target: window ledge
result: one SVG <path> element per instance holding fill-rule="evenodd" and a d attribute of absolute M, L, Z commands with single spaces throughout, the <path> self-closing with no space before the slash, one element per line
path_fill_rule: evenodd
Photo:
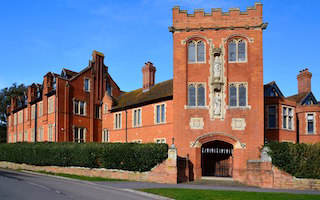
<path fill-rule="evenodd" d="M 276 127 L 266 127 L 266 129 L 272 130 L 276 130 L 280 128 Z"/>
<path fill-rule="evenodd" d="M 307 133 L 309 132 L 305 133 L 305 135 L 310 136 L 316 136 L 318 134 L 314 133 Z"/>
<path fill-rule="evenodd" d="M 228 63 L 247 63 L 247 61 L 228 61 Z"/>
<path fill-rule="evenodd" d="M 234 109 L 237 110 L 251 110 L 251 106 L 249 105 L 247 106 L 227 106 L 227 109 L 234 110 Z"/>
<path fill-rule="evenodd" d="M 209 106 L 191 106 L 185 105 L 184 108 L 187 109 L 194 109 L 192 110 L 197 109 L 203 109 L 201 110 L 209 109 Z"/>
<path fill-rule="evenodd" d="M 188 64 L 206 64 L 206 61 L 202 61 L 204 62 L 188 62 Z"/>
<path fill-rule="evenodd" d="M 295 129 L 281 128 L 281 130 L 295 132 L 296 130 Z"/>

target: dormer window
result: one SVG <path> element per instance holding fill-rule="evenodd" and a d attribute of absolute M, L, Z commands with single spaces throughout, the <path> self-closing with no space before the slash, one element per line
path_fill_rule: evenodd
<path fill-rule="evenodd" d="M 246 62 L 247 60 L 247 53 L 246 41 L 241 39 L 232 39 L 234 40 L 230 40 L 228 46 L 228 52 L 229 62 Z"/>
<path fill-rule="evenodd" d="M 203 42 L 204 41 L 195 41 L 193 40 L 188 43 L 188 62 L 191 63 L 204 63 L 205 61 L 205 46 Z"/>
<path fill-rule="evenodd" d="M 52 87 L 53 85 L 53 90 L 57 89 L 56 88 L 56 79 L 57 78 L 53 77 L 53 82 Z"/>

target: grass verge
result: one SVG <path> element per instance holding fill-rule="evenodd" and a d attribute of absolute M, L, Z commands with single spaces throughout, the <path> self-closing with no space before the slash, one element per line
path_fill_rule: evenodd
<path fill-rule="evenodd" d="M 264 200 L 302 200 L 300 199 L 307 200 L 320 200 L 320 195 L 302 194 L 296 194 L 278 193 L 256 192 L 231 191 L 207 190 L 186 189 L 168 188 L 163 188 L 161 189 L 140 189 L 140 191 L 146 192 L 167 197 L 179 200 L 193 200 L 197 199 L 206 200 L 257 200 L 255 199 Z"/>
<path fill-rule="evenodd" d="M 64 177 L 69 178 L 81 180 L 92 181 L 98 181 L 115 182 L 131 182 L 133 181 L 122 179 L 113 179 L 98 177 L 93 177 L 78 175 L 68 174 L 60 173 L 56 173 L 44 171 L 31 171 L 33 172 L 41 173 L 43 174 L 47 174 L 51 175 Z M 25 171 L 29 171 L 31 170 L 23 170 Z"/>

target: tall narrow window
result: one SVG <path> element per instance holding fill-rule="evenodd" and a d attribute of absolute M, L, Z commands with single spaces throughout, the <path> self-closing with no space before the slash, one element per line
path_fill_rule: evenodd
<path fill-rule="evenodd" d="M 13 117 L 14 115 L 14 125 L 17 125 L 17 113 L 14 113 Z"/>
<path fill-rule="evenodd" d="M 74 109 L 74 114 L 83 115 L 83 116 L 86 115 L 86 111 L 85 113 L 86 107 L 86 103 L 82 101 L 75 100 L 73 101 Z"/>
<path fill-rule="evenodd" d="M 53 142 L 53 124 L 49 124 L 48 127 L 48 140 L 49 142 Z"/>
<path fill-rule="evenodd" d="M 84 115 L 85 113 L 85 102 L 80 101 L 79 104 L 79 113 L 80 115 Z"/>
<path fill-rule="evenodd" d="M 35 142 L 35 138 L 37 137 L 35 137 L 36 135 L 34 127 L 32 130 L 31 128 L 31 142 Z"/>
<path fill-rule="evenodd" d="M 234 39 L 230 41 L 229 40 L 228 47 L 228 60 L 231 62 L 246 62 L 247 58 L 247 52 L 246 54 L 247 49 L 246 45 L 246 41 L 241 39 Z"/>
<path fill-rule="evenodd" d="M 191 63 L 201 63 L 205 62 L 205 45 L 203 41 L 193 41 L 193 40 L 188 43 L 188 62 Z"/>
<path fill-rule="evenodd" d="M 35 106 L 36 105 L 32 105 L 31 108 L 31 119 L 35 119 L 35 109 L 36 111 Z"/>
<path fill-rule="evenodd" d="M 234 107 L 244 107 L 248 105 L 247 98 L 247 84 L 245 83 L 231 83 L 229 86 L 229 106 Z"/>
<path fill-rule="evenodd" d="M 121 129 L 122 125 L 122 117 L 121 113 L 116 113 L 114 116 L 115 120 L 114 118 L 114 128 L 117 129 Z"/>
<path fill-rule="evenodd" d="M 75 127 L 74 128 L 74 142 L 78 143 L 82 143 L 86 141 L 86 130 L 85 128 Z"/>
<path fill-rule="evenodd" d="M 205 106 L 205 85 L 202 83 L 190 83 L 188 87 L 188 106 L 192 107 Z"/>
<path fill-rule="evenodd" d="M 277 113 L 276 106 L 268 106 L 268 120 L 267 118 L 268 124 L 268 128 L 276 128 L 276 115 Z"/>
<path fill-rule="evenodd" d="M 287 113 L 287 107 L 283 107 L 283 128 L 286 129 L 287 127 L 287 116 L 288 118 Z"/>
<path fill-rule="evenodd" d="M 43 138 L 44 132 L 43 131 L 43 127 L 40 127 L 39 130 L 38 140 L 39 142 L 43 142 Z"/>
<path fill-rule="evenodd" d="M 26 108 L 25 110 L 24 108 L 25 114 L 25 121 L 28 121 L 28 108 Z"/>
<path fill-rule="evenodd" d="M 314 114 L 307 114 L 307 133 L 310 134 L 314 134 Z"/>
<path fill-rule="evenodd" d="M 133 127 L 136 127 L 141 126 L 141 109 L 134 109 L 133 112 Z"/>
<path fill-rule="evenodd" d="M 282 112 L 282 128 L 284 129 L 293 130 L 294 128 L 293 129 L 294 117 L 294 109 L 292 107 L 284 106 L 281 108 L 283 109 Z"/>
<path fill-rule="evenodd" d="M 54 107 L 53 104 L 53 97 L 50 97 L 48 100 L 48 112 L 49 114 L 53 112 L 54 109 L 52 108 Z"/>
<path fill-rule="evenodd" d="M 156 124 L 165 123 L 166 119 L 166 112 L 165 108 L 166 110 L 165 104 L 158 104 L 160 105 L 156 105 L 155 108 L 155 122 Z"/>
<path fill-rule="evenodd" d="M 95 109 L 96 107 L 96 113 L 95 111 L 96 118 L 100 119 L 101 117 L 101 106 L 97 105 L 96 105 Z"/>
<path fill-rule="evenodd" d="M 27 142 L 28 142 L 28 130 L 25 130 L 24 133 L 24 141 Z"/>
<path fill-rule="evenodd" d="M 109 131 L 106 129 L 105 128 L 102 132 L 102 142 L 109 142 Z"/>
<path fill-rule="evenodd" d="M 38 103 L 40 104 L 38 105 L 39 107 L 39 116 L 43 116 L 43 102 L 42 101 Z"/>
<path fill-rule="evenodd" d="M 86 78 L 84 80 L 84 91 L 89 92 L 90 90 L 90 79 Z"/>

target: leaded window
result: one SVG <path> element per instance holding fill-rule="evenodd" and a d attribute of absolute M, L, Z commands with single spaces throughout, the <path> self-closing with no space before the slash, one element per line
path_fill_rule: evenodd
<path fill-rule="evenodd" d="M 232 39 L 234 40 L 230 40 L 228 44 L 228 55 L 229 59 L 227 59 L 231 62 L 246 62 L 247 58 L 247 45 L 245 40 L 239 39 Z"/>
<path fill-rule="evenodd" d="M 314 114 L 307 114 L 307 133 L 310 134 L 314 134 Z"/>
<path fill-rule="evenodd" d="M 78 143 L 82 143 L 86 141 L 86 130 L 85 128 L 75 127 L 74 128 L 74 142 Z"/>
<path fill-rule="evenodd" d="M 155 106 L 155 124 L 159 124 L 167 122 L 166 121 L 166 108 L 165 104 L 159 104 Z"/>
<path fill-rule="evenodd" d="M 245 83 L 231 83 L 229 86 L 229 106 L 232 107 L 244 107 L 248 105 L 247 98 L 247 84 Z"/>
<path fill-rule="evenodd" d="M 188 106 L 194 107 L 198 107 L 205 106 L 205 96 L 206 98 L 205 91 L 205 84 L 201 83 L 190 83 L 188 87 Z"/>
<path fill-rule="evenodd" d="M 284 106 L 281 108 L 283 109 L 282 112 L 282 128 L 284 129 L 293 130 L 293 120 L 294 116 L 293 113 L 293 109 L 292 107 Z"/>
<path fill-rule="evenodd" d="M 276 106 L 268 106 L 268 128 L 276 128 L 276 117 L 277 113 Z"/>
<path fill-rule="evenodd" d="M 193 40 L 188 43 L 188 62 L 191 63 L 196 63 L 205 62 L 205 46 L 204 42 L 200 40 L 201 41 L 195 41 Z"/>

